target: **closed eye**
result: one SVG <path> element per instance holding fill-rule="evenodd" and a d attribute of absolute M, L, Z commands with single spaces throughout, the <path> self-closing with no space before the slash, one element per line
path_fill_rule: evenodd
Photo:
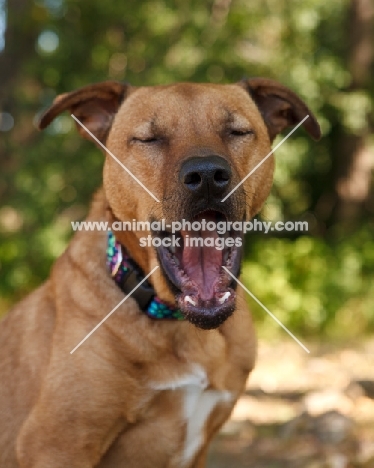
<path fill-rule="evenodd" d="M 134 142 L 145 144 L 149 144 L 158 143 L 162 141 L 162 140 L 160 137 L 152 136 L 149 137 L 133 137 L 132 140 Z"/>
<path fill-rule="evenodd" d="M 230 129 L 229 131 L 229 135 L 232 136 L 237 137 L 241 137 L 245 136 L 252 135 L 254 134 L 253 130 L 247 129 Z"/>

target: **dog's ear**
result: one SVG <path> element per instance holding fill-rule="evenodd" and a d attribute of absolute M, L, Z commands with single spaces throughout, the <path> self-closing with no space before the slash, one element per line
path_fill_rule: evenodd
<path fill-rule="evenodd" d="M 49 125 L 58 115 L 64 111 L 69 110 L 99 141 L 104 142 L 107 136 L 112 123 L 113 118 L 131 86 L 114 81 L 106 81 L 86 86 L 74 91 L 57 96 L 50 107 L 45 112 L 41 117 L 38 123 L 39 129 L 43 129 Z M 79 133 L 85 138 L 96 142 L 83 127 L 76 122 Z"/>
<path fill-rule="evenodd" d="M 277 134 L 286 128 L 297 124 L 308 115 L 309 116 L 302 125 L 313 139 L 319 140 L 321 136 L 321 132 L 320 127 L 315 117 L 306 105 L 296 94 L 286 87 L 274 80 L 262 78 L 243 79 L 239 84 L 247 90 L 259 109 L 266 124 L 271 142 L 273 141 Z"/>

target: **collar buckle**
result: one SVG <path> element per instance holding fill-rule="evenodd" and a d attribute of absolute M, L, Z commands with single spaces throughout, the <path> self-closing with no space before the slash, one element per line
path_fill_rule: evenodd
<path fill-rule="evenodd" d="M 135 287 L 137 289 L 130 296 L 135 299 L 141 309 L 146 310 L 149 304 L 155 295 L 155 292 L 151 285 L 146 281 L 139 286 L 140 281 L 142 280 L 133 265 L 131 265 L 128 272 L 121 285 L 121 288 L 126 295 L 130 293 Z"/>

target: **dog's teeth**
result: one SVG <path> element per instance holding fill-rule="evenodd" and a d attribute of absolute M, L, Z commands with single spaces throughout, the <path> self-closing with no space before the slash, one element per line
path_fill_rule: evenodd
<path fill-rule="evenodd" d="M 218 299 L 218 301 L 221 305 L 222 304 L 229 298 L 231 294 L 230 292 L 226 292 L 222 297 Z"/>
<path fill-rule="evenodd" d="M 193 305 L 194 306 L 196 306 L 196 302 L 192 300 L 190 296 L 185 296 L 184 302 L 187 303 L 189 303 Z"/>

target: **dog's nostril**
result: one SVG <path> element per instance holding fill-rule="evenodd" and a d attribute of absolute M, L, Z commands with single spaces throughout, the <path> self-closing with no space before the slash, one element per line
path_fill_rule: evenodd
<path fill-rule="evenodd" d="M 197 172 L 187 173 L 184 179 L 185 186 L 186 185 L 193 187 L 196 187 L 200 185 L 202 181 L 201 175 Z"/>
<path fill-rule="evenodd" d="M 228 172 L 223 169 L 221 170 L 217 170 L 214 175 L 214 181 L 219 184 L 223 184 L 227 183 L 230 179 L 230 176 Z"/>

